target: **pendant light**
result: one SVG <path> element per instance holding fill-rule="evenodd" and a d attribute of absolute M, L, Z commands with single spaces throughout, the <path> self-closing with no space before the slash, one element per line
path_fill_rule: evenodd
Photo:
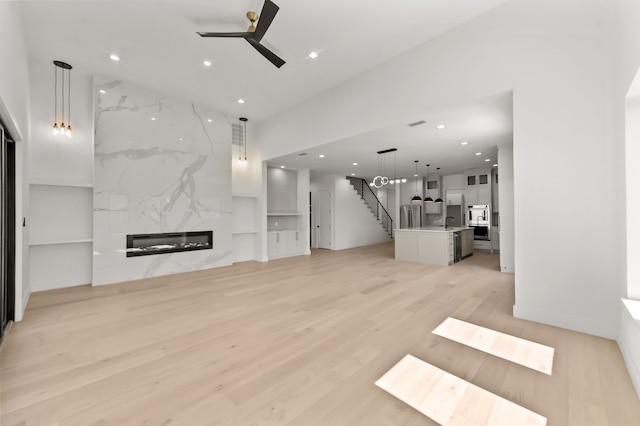
<path fill-rule="evenodd" d="M 438 195 L 437 199 L 434 202 L 438 204 L 442 204 L 443 202 L 442 198 L 440 196 L 440 183 L 439 172 L 440 168 L 438 166 L 437 171 L 437 179 Z"/>
<path fill-rule="evenodd" d="M 242 146 L 240 149 L 239 155 L 239 159 L 238 161 L 240 165 L 246 166 L 248 163 L 246 152 L 246 124 L 248 120 L 248 119 L 244 117 L 240 117 L 239 119 L 243 124 L 243 129 Z M 242 159 L 242 152 L 244 149 L 244 159 Z"/>
<path fill-rule="evenodd" d="M 413 177 L 416 177 L 416 194 L 412 197 L 411 202 L 412 203 L 418 203 L 422 202 L 422 198 L 418 194 L 418 181 L 417 177 L 418 173 L 417 172 L 418 160 L 415 160 L 415 176 Z"/>
<path fill-rule="evenodd" d="M 70 72 L 72 66 L 64 62 L 55 60 L 53 62 L 55 66 L 54 71 L 54 116 L 53 135 L 65 135 L 71 138 L 72 130 L 70 123 L 70 113 L 71 109 L 70 98 Z M 57 110 L 58 102 L 58 68 L 60 68 L 62 73 L 61 80 L 61 123 L 58 127 L 58 108 Z M 65 69 L 67 72 L 67 77 L 68 79 L 66 99 L 68 108 L 67 109 L 67 124 L 65 127 Z"/>
<path fill-rule="evenodd" d="M 433 200 L 428 193 L 429 187 L 428 189 L 429 177 L 429 168 L 430 164 L 427 164 L 427 183 L 425 193 L 426 191 L 426 195 L 424 199 L 424 202 L 429 203 L 433 202 Z"/>

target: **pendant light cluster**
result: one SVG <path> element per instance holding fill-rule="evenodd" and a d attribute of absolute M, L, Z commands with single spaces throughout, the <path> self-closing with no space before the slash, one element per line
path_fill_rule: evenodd
<path fill-rule="evenodd" d="M 70 75 L 72 66 L 64 62 L 56 60 L 52 62 L 55 66 L 54 73 L 55 73 L 54 88 L 54 116 L 53 135 L 65 135 L 70 138 L 72 134 L 72 128 L 70 122 L 71 107 L 70 96 Z M 60 87 L 61 99 L 60 105 L 61 107 L 60 126 L 58 126 L 58 89 L 59 85 L 58 80 L 58 71 L 59 67 L 61 71 Z M 65 99 L 65 70 L 68 83 L 66 86 L 67 93 Z M 67 113 L 65 118 L 65 100 L 67 104 Z"/>
<path fill-rule="evenodd" d="M 412 204 L 421 203 L 422 199 L 418 193 L 418 180 L 417 176 L 418 176 L 417 170 L 418 164 L 418 160 L 415 160 L 415 175 L 414 175 L 416 183 L 416 192 L 414 196 L 412 197 L 411 202 Z"/>
<path fill-rule="evenodd" d="M 443 202 L 443 201 L 440 195 L 440 182 L 439 173 L 440 167 L 438 167 L 437 170 L 437 181 L 438 191 L 438 195 L 435 201 L 433 201 L 437 204 L 442 204 Z"/>
<path fill-rule="evenodd" d="M 378 161 L 378 174 L 372 181 L 369 185 L 379 189 L 386 185 L 391 183 L 398 182 L 399 184 L 399 179 L 395 178 L 391 181 L 386 175 L 386 157 L 384 154 L 397 151 L 397 148 L 392 148 L 390 149 L 383 150 L 376 152 L 379 154 Z"/>
<path fill-rule="evenodd" d="M 426 203 L 430 203 L 434 201 L 428 193 L 428 188 L 429 174 L 429 170 L 430 164 L 425 165 L 427 166 L 427 190 L 424 192 L 427 192 L 426 197 L 425 195 L 424 202 Z"/>
<path fill-rule="evenodd" d="M 419 203 L 424 201 L 426 203 L 431 203 L 442 204 L 443 200 L 440 195 L 440 180 L 439 173 L 440 167 L 437 168 L 437 181 L 438 195 L 435 202 L 428 193 L 429 171 L 430 164 L 427 164 L 427 176 L 426 174 L 427 182 L 427 186 L 425 189 L 425 198 L 423 199 L 419 196 L 418 191 L 418 179 L 417 166 L 418 160 L 415 160 L 416 167 L 416 171 L 415 175 L 416 179 L 416 193 L 411 199 L 411 203 Z"/>
<path fill-rule="evenodd" d="M 243 128 L 242 137 L 242 144 L 239 149 L 239 153 L 238 162 L 239 165 L 246 166 L 248 163 L 246 152 L 246 124 L 248 120 L 248 119 L 244 117 L 240 117 L 239 119 L 242 123 L 242 130 Z M 242 158 L 243 153 L 244 154 L 244 158 Z"/>

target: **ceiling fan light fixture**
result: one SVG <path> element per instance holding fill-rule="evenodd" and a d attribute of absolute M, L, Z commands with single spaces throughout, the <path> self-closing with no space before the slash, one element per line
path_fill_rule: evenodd
<path fill-rule="evenodd" d="M 278 12 L 279 7 L 270 0 L 265 0 L 259 16 L 256 12 L 250 11 L 245 14 L 251 23 L 246 32 L 197 32 L 198 36 L 205 37 L 244 38 L 250 44 L 265 58 L 278 68 L 282 67 L 286 62 L 283 60 L 261 43 L 262 39 Z M 253 24 L 258 21 L 257 25 Z"/>

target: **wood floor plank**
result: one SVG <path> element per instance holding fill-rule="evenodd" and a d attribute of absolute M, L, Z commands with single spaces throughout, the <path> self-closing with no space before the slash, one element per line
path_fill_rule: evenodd
<path fill-rule="evenodd" d="M 407 353 L 508 400 L 546 415 L 551 425 L 628 426 L 640 418 L 640 404 L 614 341 L 513 318 L 514 276 L 499 272 L 499 255 L 479 253 L 447 268 L 395 261 L 392 243 L 339 251 L 313 250 L 311 255 L 266 262 L 243 262 L 232 266 L 104 286 L 80 286 L 32 294 L 23 321 L 14 325 L 5 337 L 0 359 L 0 424 L 6 426 L 171 424 L 175 425 L 273 425 L 322 426 L 433 425 L 437 424 L 373 384 Z M 430 333 L 449 316 L 529 340 L 543 342 L 556 348 L 551 377 Z M 488 414 L 470 402 L 472 417 L 483 418 Z"/>

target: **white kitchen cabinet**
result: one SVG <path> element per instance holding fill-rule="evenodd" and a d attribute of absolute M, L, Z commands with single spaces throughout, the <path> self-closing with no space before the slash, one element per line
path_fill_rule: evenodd
<path fill-rule="evenodd" d="M 471 229 L 467 230 L 463 230 L 461 233 L 461 258 L 465 258 L 473 254 L 474 244 L 474 231 Z"/>
<path fill-rule="evenodd" d="M 491 170 L 487 168 L 488 169 L 470 169 L 465 172 L 466 187 L 465 190 L 465 202 L 467 206 L 479 204 L 492 204 L 492 188 Z"/>
<path fill-rule="evenodd" d="M 303 230 L 273 230 L 268 232 L 268 257 L 272 259 L 305 254 L 306 239 L 304 237 Z"/>
<path fill-rule="evenodd" d="M 283 231 L 269 231 L 268 234 L 268 258 L 275 258 L 284 257 L 286 250 L 286 240 Z"/>

